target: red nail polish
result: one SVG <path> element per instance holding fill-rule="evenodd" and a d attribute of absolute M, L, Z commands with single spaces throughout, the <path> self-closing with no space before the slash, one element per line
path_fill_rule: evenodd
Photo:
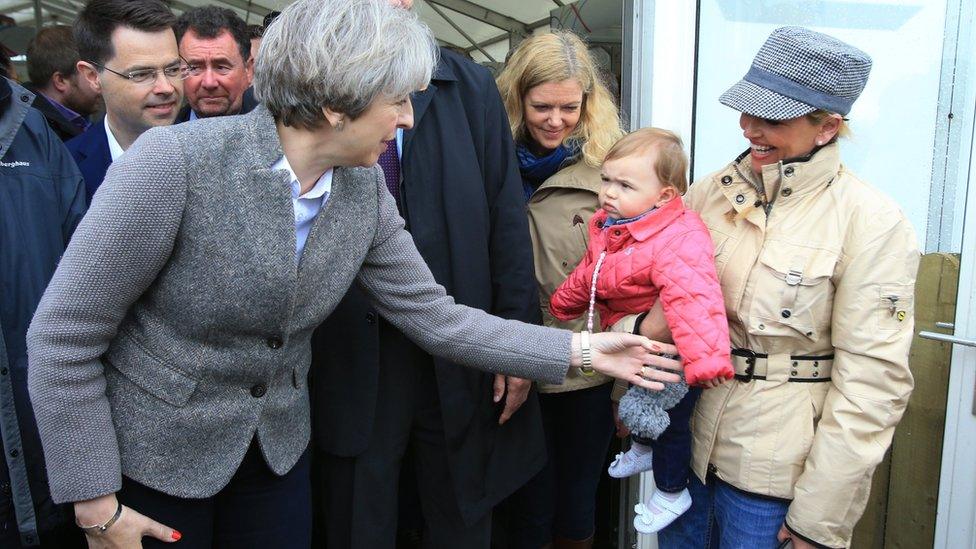
<path fill-rule="evenodd" d="M 171 535 L 171 536 L 174 541 L 178 541 L 181 539 L 182 535 L 179 531 L 175 530 L 174 530 Z"/>

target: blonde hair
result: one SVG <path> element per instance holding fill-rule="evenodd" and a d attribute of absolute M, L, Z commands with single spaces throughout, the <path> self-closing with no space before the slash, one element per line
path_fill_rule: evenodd
<path fill-rule="evenodd" d="M 543 84 L 568 80 L 576 80 L 582 88 L 583 98 L 579 123 L 566 140 L 577 140 L 581 145 L 581 155 L 584 162 L 591 167 L 599 167 L 606 153 L 623 134 L 617 108 L 584 42 L 569 30 L 530 37 L 522 42 L 512 53 L 508 62 L 496 80 L 507 111 L 513 136 L 516 141 L 524 141 L 527 137 L 524 119 L 524 99 L 529 90 Z"/>
<path fill-rule="evenodd" d="M 620 139 L 609 151 L 606 155 L 605 162 L 624 157 L 639 155 L 647 155 L 656 149 L 658 154 L 653 168 L 661 184 L 673 186 L 680 194 L 684 194 L 687 190 L 688 185 L 687 180 L 688 159 L 684 152 L 681 139 L 673 132 L 659 128 L 649 127 L 636 130 Z"/>
<path fill-rule="evenodd" d="M 823 123 L 826 119 L 835 114 L 825 110 L 816 110 L 805 115 L 808 121 L 813 125 L 818 126 Z M 846 121 L 842 118 L 837 132 L 830 142 L 831 144 L 840 138 L 849 138 L 851 135 L 851 131 Z"/>

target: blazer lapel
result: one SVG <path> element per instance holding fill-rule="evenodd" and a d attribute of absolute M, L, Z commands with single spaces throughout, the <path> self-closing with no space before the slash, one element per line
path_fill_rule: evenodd
<path fill-rule="evenodd" d="M 237 187 L 238 210 L 245 220 L 245 225 L 250 240 L 255 243 L 252 261 L 269 268 L 273 266 L 280 271 L 273 273 L 293 286 L 296 278 L 295 259 L 295 240 L 294 213 L 287 171 L 270 169 L 272 165 L 284 155 L 273 119 L 266 109 L 262 108 L 246 115 L 250 120 L 246 131 L 242 132 L 241 139 L 246 142 L 244 149 L 252 152 L 250 166 L 242 173 L 235 174 L 234 183 Z"/>
<path fill-rule="evenodd" d="M 85 156 L 84 160 L 95 163 L 91 165 L 107 165 L 111 163 L 111 157 L 104 120 L 100 120 L 92 129 L 93 133 L 90 137 L 79 150 Z"/>
<path fill-rule="evenodd" d="M 112 161 L 104 121 L 102 120 L 89 130 L 91 134 L 77 151 L 84 157 L 78 163 L 89 188 L 96 187 L 101 184 Z"/>
<path fill-rule="evenodd" d="M 411 94 L 411 101 L 414 113 L 414 123 L 411 129 L 404 131 L 403 144 L 403 156 L 405 156 L 418 126 L 426 111 L 437 89 L 436 83 L 431 82 L 425 90 Z"/>
<path fill-rule="evenodd" d="M 371 243 L 376 217 L 377 187 L 375 170 L 380 168 L 349 168 L 337 167 L 333 173 L 332 190 L 326 203 L 313 222 L 298 268 L 298 305 L 322 299 L 324 295 L 335 295 L 336 300 L 346 293 L 348 283 L 358 271 L 361 259 Z M 331 276 L 322 276 L 327 271 Z M 320 287 L 324 283 L 331 287 Z"/>
<path fill-rule="evenodd" d="M 411 99 L 414 112 L 414 123 L 413 128 L 404 132 L 403 156 L 406 156 L 409 144 L 416 130 L 419 126 L 429 106 L 434 95 L 438 89 L 437 82 L 447 83 L 445 82 L 457 81 L 457 77 L 450 66 L 444 63 L 439 62 L 435 69 L 435 72 L 429 85 L 425 90 L 412 94 Z"/>

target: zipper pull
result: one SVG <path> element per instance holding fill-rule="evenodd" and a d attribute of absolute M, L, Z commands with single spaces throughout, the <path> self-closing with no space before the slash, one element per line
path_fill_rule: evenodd
<path fill-rule="evenodd" d="M 888 309 L 890 316 L 895 316 L 897 309 L 897 303 L 899 299 L 896 295 L 885 296 L 890 301 L 890 305 Z"/>

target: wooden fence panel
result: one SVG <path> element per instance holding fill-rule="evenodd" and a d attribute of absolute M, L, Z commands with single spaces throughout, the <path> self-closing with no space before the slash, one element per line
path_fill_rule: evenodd
<path fill-rule="evenodd" d="M 950 344 L 921 339 L 916 336 L 911 349 L 910 362 L 915 379 L 915 388 L 904 417 L 896 431 L 889 455 L 877 470 L 873 481 L 871 498 L 864 516 L 856 528 L 852 548 L 857 549 L 917 549 L 931 547 L 934 535 L 944 429 L 949 368 L 952 349 Z M 936 327 L 935 322 L 954 322 L 959 270 L 959 255 L 938 253 L 923 255 L 915 293 L 916 334 L 922 330 L 952 333 Z"/>

